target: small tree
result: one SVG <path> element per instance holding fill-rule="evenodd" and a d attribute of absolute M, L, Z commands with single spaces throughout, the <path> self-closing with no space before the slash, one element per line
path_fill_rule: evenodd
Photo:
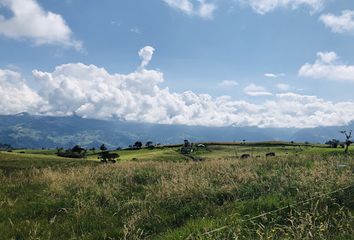
<path fill-rule="evenodd" d="M 182 154 L 189 154 L 193 152 L 193 144 L 188 141 L 189 140 L 184 140 L 184 142 L 180 150 Z"/>
<path fill-rule="evenodd" d="M 102 144 L 100 147 L 100 149 L 102 152 L 107 150 L 107 146 L 106 148 L 105 144 Z"/>
<path fill-rule="evenodd" d="M 326 144 L 330 145 L 331 148 L 337 148 L 340 143 L 340 141 L 336 139 L 332 139 L 332 140 L 326 142 Z"/>
<path fill-rule="evenodd" d="M 136 141 L 133 146 L 133 148 L 137 149 L 141 149 L 143 145 L 142 142 L 138 141 Z"/>
<path fill-rule="evenodd" d="M 339 132 L 343 134 L 344 134 L 346 138 L 345 143 L 345 153 L 348 153 L 348 149 L 352 142 L 351 140 L 352 136 L 352 130 L 348 131 L 350 132 L 344 131 Z"/>
<path fill-rule="evenodd" d="M 69 149 L 68 149 L 64 151 L 62 149 L 58 149 L 57 151 L 57 155 L 61 157 L 72 158 L 85 158 L 86 156 L 86 149 L 83 148 L 78 145 L 75 145 L 73 148 Z"/>
<path fill-rule="evenodd" d="M 116 163 L 116 159 L 120 157 L 120 155 L 116 153 L 111 153 L 108 151 L 102 151 L 102 152 L 98 154 L 98 159 L 100 159 L 102 163 L 106 163 L 110 162 L 112 163 Z"/>
<path fill-rule="evenodd" d="M 58 146 L 56 149 L 56 153 L 57 155 L 64 150 L 61 146 L 60 149 Z"/>
<path fill-rule="evenodd" d="M 145 147 L 149 149 L 154 149 L 154 147 L 155 147 L 153 142 L 152 141 L 148 141 L 147 143 L 146 141 Z"/>
<path fill-rule="evenodd" d="M 82 152 L 86 152 L 86 149 L 83 148 L 78 145 L 75 145 L 71 150 L 72 152 L 81 154 Z"/>

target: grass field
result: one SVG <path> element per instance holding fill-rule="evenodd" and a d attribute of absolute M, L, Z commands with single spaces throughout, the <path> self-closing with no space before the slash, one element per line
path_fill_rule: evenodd
<path fill-rule="evenodd" d="M 187 156 L 181 155 L 176 147 L 172 147 L 150 150 L 125 150 L 117 151 L 121 156 L 117 164 L 102 164 L 98 162 L 96 153 L 90 152 L 86 159 L 66 159 L 55 156 L 55 151 L 43 150 L 20 150 L 9 153 L 0 151 L 0 239 L 354 239 L 354 147 L 346 156 L 341 149 L 330 149 L 320 145 L 312 146 L 275 143 L 231 144 L 225 145 L 214 143 Z M 265 157 L 266 152 L 276 152 L 276 157 Z M 251 154 L 250 159 L 240 159 L 241 154 Z M 201 161 L 192 161 L 197 157 Z"/>

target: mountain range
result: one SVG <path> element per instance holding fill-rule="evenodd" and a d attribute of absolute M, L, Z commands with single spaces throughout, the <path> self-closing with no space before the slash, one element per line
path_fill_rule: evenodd
<path fill-rule="evenodd" d="M 51 148 L 62 147 L 66 148 L 71 147 L 77 144 L 87 147 L 97 147 L 104 143 L 110 148 L 125 147 L 137 141 L 145 142 L 150 141 L 163 144 L 172 144 L 181 143 L 185 139 L 195 142 L 229 142 L 246 140 L 247 141 L 263 141 L 282 140 L 287 141 L 323 143 L 328 140 L 335 138 L 340 139 L 344 138 L 338 131 L 345 130 L 354 129 L 354 121 L 346 126 L 340 126 L 309 128 L 305 129 L 289 128 L 274 128 L 240 127 L 233 126 L 225 127 L 214 127 L 158 124 L 131 122 L 114 119 L 108 120 L 89 119 L 80 117 L 75 115 L 69 116 L 47 116 L 31 115 L 27 113 L 21 113 L 14 115 L 0 115 L 0 143 L 5 144 L 9 144 L 17 148 Z"/>

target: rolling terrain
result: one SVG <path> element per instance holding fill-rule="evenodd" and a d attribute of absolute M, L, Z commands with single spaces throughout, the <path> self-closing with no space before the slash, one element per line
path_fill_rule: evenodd
<path fill-rule="evenodd" d="M 62 147 L 66 148 L 71 147 L 77 144 L 87 147 L 97 147 L 103 143 L 112 148 L 125 147 L 133 143 L 138 140 L 145 142 L 152 141 L 156 143 L 171 144 L 179 143 L 186 139 L 196 142 L 208 142 L 213 141 L 224 142 L 243 141 L 241 140 L 254 141 L 266 141 L 275 140 L 311 142 L 316 143 L 322 143 L 333 138 L 343 139 L 339 132 L 341 130 L 354 128 L 354 122 L 348 126 L 328 127 L 322 127 L 310 129 L 292 129 L 272 128 L 274 129 L 251 127 L 238 127 L 234 126 L 226 127 L 211 127 L 176 125 L 170 125 L 128 122 L 116 119 L 112 120 L 101 120 L 81 118 L 77 116 L 55 117 L 30 115 L 25 113 L 14 115 L 6 115 L 0 116 L 0 143 L 9 144 L 17 148 L 51 148 Z"/>
<path fill-rule="evenodd" d="M 114 151 L 121 156 L 116 164 L 101 164 L 97 159 L 98 152 L 89 151 L 86 159 L 69 159 L 57 157 L 54 150 L 18 150 L 11 152 L 0 152 L 0 228 L 2 239 L 236 239 L 351 239 L 354 234 L 354 148 L 351 147 L 348 155 L 343 154 L 343 149 L 329 149 L 322 145 L 294 145 L 290 143 L 269 142 L 269 143 L 237 144 L 210 143 L 187 155 L 182 155 L 178 146 L 164 147 L 152 149 Z M 268 152 L 274 152 L 276 157 L 265 157 Z M 241 159 L 242 154 L 249 154 L 251 158 Z"/>

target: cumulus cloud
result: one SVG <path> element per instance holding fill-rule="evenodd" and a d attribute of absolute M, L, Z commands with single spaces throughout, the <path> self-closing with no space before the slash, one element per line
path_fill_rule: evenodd
<path fill-rule="evenodd" d="M 139 55 L 142 61 L 141 64 L 141 68 L 143 68 L 147 66 L 151 60 L 155 50 L 153 47 L 149 46 L 146 46 L 139 51 Z"/>
<path fill-rule="evenodd" d="M 3 114 L 11 114 L 28 111 L 29 112 L 37 111 L 41 106 L 45 105 L 41 98 L 35 91 L 28 87 L 25 81 L 19 73 L 9 70 L 0 70 L 0 112 Z"/>
<path fill-rule="evenodd" d="M 250 84 L 244 88 L 244 93 L 250 96 L 270 96 L 272 95 L 265 87 L 253 84 Z"/>
<path fill-rule="evenodd" d="M 283 73 L 265 73 L 264 76 L 268 78 L 276 78 L 283 77 L 286 75 Z"/>
<path fill-rule="evenodd" d="M 234 87 L 238 85 L 238 82 L 233 80 L 225 80 L 219 83 L 220 88 L 221 87 Z"/>
<path fill-rule="evenodd" d="M 309 127 L 324 126 L 343 125 L 348 123 L 354 119 L 354 110 L 351 106 L 354 102 L 343 102 L 335 103 L 313 96 L 301 95 L 293 93 L 282 93 L 276 95 L 274 100 L 266 101 L 263 105 L 268 109 L 266 119 L 267 125 L 280 126 Z M 281 117 L 282 121 L 278 121 Z"/>
<path fill-rule="evenodd" d="M 175 9 L 183 12 L 188 15 L 193 16 L 198 16 L 207 19 L 213 18 L 213 14 L 216 9 L 216 5 L 212 3 L 209 3 L 204 0 L 162 0 L 166 3 L 171 7 Z"/>
<path fill-rule="evenodd" d="M 354 11 L 349 10 L 345 10 L 343 11 L 342 11 L 341 15 L 337 16 L 332 14 L 324 14 L 320 16 L 320 20 L 324 23 L 326 27 L 331 28 L 332 32 L 339 33 L 349 33 L 354 34 Z"/>
<path fill-rule="evenodd" d="M 0 0 L 0 8 L 5 8 L 9 10 L 13 13 L 13 16 L 6 18 L 0 14 L 0 35 L 14 39 L 25 39 L 33 41 L 36 45 L 51 44 L 60 45 L 68 47 L 73 47 L 78 50 L 82 48 L 82 43 L 74 39 L 72 32 L 61 15 L 46 11 L 40 6 L 36 0 Z"/>
<path fill-rule="evenodd" d="M 277 8 L 285 8 L 296 9 L 300 7 L 301 6 L 305 6 L 309 8 L 310 8 L 311 12 L 314 12 L 319 10 L 323 7 L 326 0 L 241 0 L 241 2 L 245 2 L 250 5 L 253 10 L 260 14 L 264 14 L 274 10 Z"/>
<path fill-rule="evenodd" d="M 354 82 L 354 65 L 348 65 L 339 63 L 339 58 L 335 52 L 317 52 L 317 59 L 314 64 L 307 63 L 302 66 L 299 71 L 299 76 L 303 77 L 307 77 L 317 79 L 325 79 L 341 81 L 345 81 Z"/>
<path fill-rule="evenodd" d="M 342 102 L 336 103 L 313 96 L 306 96 L 293 93 L 284 93 L 272 95 L 260 86 L 251 85 L 247 88 L 251 94 L 258 95 L 263 92 L 268 96 L 263 102 L 257 104 L 241 100 L 234 100 L 230 97 L 225 96 L 216 98 L 206 94 L 197 94 L 191 91 L 179 93 L 171 91 L 167 88 L 160 87 L 164 79 L 163 72 L 155 70 L 147 70 L 147 65 L 151 59 L 153 51 L 147 51 L 147 56 L 143 54 L 141 67 L 129 74 L 110 73 L 105 70 L 94 65 L 86 65 L 81 63 L 67 64 L 56 67 L 53 72 L 33 71 L 33 75 L 39 86 L 38 90 L 31 89 L 19 73 L 7 70 L 0 70 L 0 113 L 8 114 L 26 111 L 32 113 L 52 115 L 69 115 L 73 113 L 83 117 L 104 119 L 111 118 L 117 118 L 134 121 L 156 123 L 214 126 L 227 126 L 231 125 L 242 126 L 277 127 L 310 127 L 346 124 L 354 119 L 354 113 L 353 102 Z"/>

